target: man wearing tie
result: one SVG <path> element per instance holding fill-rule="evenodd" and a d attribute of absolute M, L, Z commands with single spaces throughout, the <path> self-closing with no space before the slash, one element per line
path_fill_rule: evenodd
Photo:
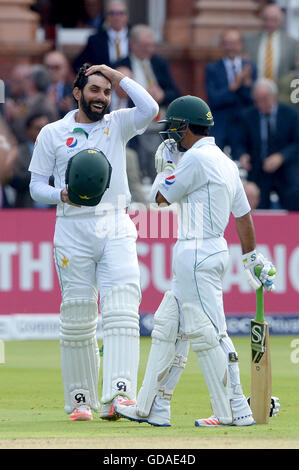
<path fill-rule="evenodd" d="M 10 183 L 10 182 L 13 177 L 13 173 L 15 168 L 17 155 L 17 148 L 15 145 L 11 145 L 8 140 L 4 133 L 0 135 L 0 209 L 10 207 L 10 204 L 8 200 L 6 195 L 5 186 Z M 2 123 L 0 119 L 0 128 L 2 132 Z"/>
<path fill-rule="evenodd" d="M 268 79 L 262 78 L 255 83 L 253 91 L 254 106 L 245 111 L 242 115 L 240 133 L 238 134 L 239 142 L 238 152 L 240 165 L 248 172 L 248 180 L 255 182 L 260 187 L 261 195 L 259 209 L 268 209 L 272 208 L 270 195 L 273 190 L 278 194 L 280 207 L 287 210 L 299 210 L 299 200 L 295 209 L 293 197 L 295 190 L 299 185 L 299 117 L 294 109 L 277 101 L 277 88 L 276 83 Z"/>
<path fill-rule="evenodd" d="M 127 56 L 129 52 L 128 25 L 129 16 L 128 15 L 128 10 L 125 2 L 121 0 L 111 0 L 106 4 L 105 13 L 105 20 L 104 25 L 99 28 L 97 32 L 89 37 L 86 46 L 73 62 L 73 70 L 77 73 L 83 63 L 100 64 L 104 64 L 110 66 L 122 58 Z"/>
<path fill-rule="evenodd" d="M 252 104 L 251 92 L 253 83 L 256 78 L 256 67 L 252 62 L 243 59 L 241 54 L 243 46 L 240 33 L 234 29 L 225 30 L 221 35 L 220 44 L 223 50 L 223 57 L 218 61 L 209 63 L 206 68 L 205 81 L 209 104 L 214 117 L 214 126 L 211 131 L 211 135 L 215 137 L 216 144 L 223 150 L 225 146 L 229 146 L 232 158 L 236 159 L 236 138 L 238 131 L 239 119 L 239 115 L 241 111 Z"/>
<path fill-rule="evenodd" d="M 47 53 L 44 58 L 44 63 L 50 74 L 51 84 L 47 91 L 47 95 L 52 104 L 56 106 L 59 114 L 60 118 L 64 117 L 69 111 L 75 108 L 75 102 L 72 93 L 73 88 L 70 82 L 70 73 L 68 60 L 64 54 L 60 51 L 55 50 Z"/>
<path fill-rule="evenodd" d="M 283 12 L 279 6 L 274 4 L 267 4 L 261 13 L 262 25 L 262 31 L 245 33 L 243 38 L 244 44 L 244 49 L 250 59 L 257 64 L 258 78 L 264 77 L 276 81 L 291 71 L 295 69 L 296 57 L 298 54 L 298 41 L 290 37 L 282 30 L 282 26 L 284 18 Z"/>

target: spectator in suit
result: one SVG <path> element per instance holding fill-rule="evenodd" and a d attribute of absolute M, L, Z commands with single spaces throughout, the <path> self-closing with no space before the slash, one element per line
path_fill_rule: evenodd
<path fill-rule="evenodd" d="M 128 22 L 129 18 L 126 3 L 120 0 L 112 0 L 107 3 L 105 11 L 105 20 L 104 25 L 99 28 L 97 32 L 89 37 L 86 46 L 73 62 L 73 68 L 76 74 L 83 64 L 83 63 L 100 64 L 104 64 L 111 66 L 123 57 L 127 56 L 129 52 L 128 27 Z"/>
<path fill-rule="evenodd" d="M 251 210 L 253 210 L 257 209 L 260 203 L 260 190 L 258 186 L 254 182 L 250 181 L 245 181 L 243 184 L 246 195 L 250 206 Z"/>
<path fill-rule="evenodd" d="M 38 112 L 42 112 L 48 115 L 51 122 L 60 118 L 55 104 L 50 99 L 47 92 L 51 83 L 51 79 L 47 68 L 41 64 L 31 65 L 29 74 L 25 81 L 25 94 L 24 109 L 22 114 L 14 119 L 9 124 L 19 144 L 27 141 L 26 130 L 26 125 L 25 125 L 27 116 Z"/>
<path fill-rule="evenodd" d="M 256 183 L 260 189 L 260 199 L 259 209 L 271 209 L 271 192 L 276 192 L 279 197 L 280 207 L 287 210 L 299 210 L 299 199 L 293 202 L 293 194 L 299 183 L 299 117 L 295 110 L 289 106 L 277 102 L 277 87 L 275 82 L 263 78 L 257 81 L 254 86 L 253 92 L 254 106 L 243 112 L 239 137 L 239 147 L 238 151 L 240 164 L 248 173 L 248 180 Z"/>
<path fill-rule="evenodd" d="M 0 209 L 7 208 L 11 207 L 9 200 L 6 193 L 6 186 L 12 179 L 15 166 L 16 162 L 17 153 L 17 149 L 16 145 L 11 145 L 5 135 L 1 133 L 0 136 Z"/>
<path fill-rule="evenodd" d="M 147 90 L 160 106 L 160 112 L 154 122 L 150 124 L 144 134 L 137 136 L 129 142 L 134 147 L 138 154 L 140 162 L 140 166 L 143 176 L 152 182 L 156 175 L 152 156 L 161 141 L 158 131 L 162 130 L 161 125 L 157 123 L 164 115 L 167 107 L 180 93 L 172 78 L 167 60 L 155 54 L 155 39 L 154 34 L 150 27 L 146 25 L 140 24 L 131 28 L 130 35 L 130 54 L 125 58 L 116 63 L 114 67 L 130 70 L 132 78 L 143 86 Z M 121 106 L 126 106 L 126 102 L 124 100 Z M 133 106 L 133 103 L 129 101 L 128 106 Z"/>
<path fill-rule="evenodd" d="M 6 104 L 8 101 L 8 99 L 12 100 L 16 103 L 23 105 L 24 100 L 26 95 L 26 81 L 30 75 L 31 69 L 30 65 L 26 64 L 19 64 L 12 68 L 9 78 L 6 84 L 8 89 L 7 91 Z"/>
<path fill-rule="evenodd" d="M 26 141 L 19 146 L 13 176 L 9 184 L 16 190 L 16 198 L 14 207 L 21 208 L 31 208 L 36 207 L 40 208 L 49 207 L 35 202 L 30 196 L 29 187 L 31 176 L 30 172 L 28 170 L 34 148 L 35 142 L 39 133 L 44 126 L 50 122 L 49 117 L 42 112 L 36 112 L 35 114 L 29 115 L 26 119 L 25 128 L 26 126 Z"/>
<path fill-rule="evenodd" d="M 299 112 L 299 56 L 296 62 L 296 68 L 283 77 L 278 81 L 278 100 L 283 103 L 288 104 L 292 106 Z"/>
<path fill-rule="evenodd" d="M 59 51 L 51 51 L 44 56 L 44 64 L 49 72 L 51 83 L 47 91 L 48 96 L 53 105 L 57 108 L 60 118 L 76 107 L 72 92 L 73 88 L 72 84 L 70 82 L 70 70 L 68 61 L 65 55 Z"/>
<path fill-rule="evenodd" d="M 283 12 L 279 6 L 275 4 L 267 4 L 261 12 L 262 24 L 262 29 L 257 32 L 252 32 L 244 34 L 244 49 L 252 61 L 256 63 L 258 72 L 258 78 L 264 77 L 276 81 L 290 72 L 295 69 L 296 58 L 298 54 L 298 42 L 294 39 L 288 36 L 282 29 L 284 16 Z"/>
<path fill-rule="evenodd" d="M 129 187 L 132 198 L 132 203 L 141 203 L 147 206 L 148 201 L 143 188 L 141 178 L 141 173 L 137 151 L 127 145 L 126 152 L 126 168 L 128 180 Z M 112 91 L 111 96 L 111 110 L 123 108 L 128 107 L 128 96 L 122 88 L 117 84 Z M 133 78 L 132 71 L 126 67 L 118 67 L 118 71 L 119 71 L 130 78 Z"/>
<path fill-rule="evenodd" d="M 126 168 L 128 180 L 129 187 L 131 195 L 131 203 L 140 203 L 146 206 L 149 202 L 145 194 L 142 183 L 138 157 L 137 152 L 128 146 L 127 145 L 126 152 Z"/>
<path fill-rule="evenodd" d="M 234 29 L 230 29 L 222 32 L 220 45 L 223 49 L 224 53 L 223 57 L 218 61 L 209 63 L 206 68 L 205 80 L 209 104 L 213 114 L 215 124 L 211 130 L 211 134 L 215 137 L 216 144 L 223 150 L 226 145 L 230 147 L 231 154 L 232 158 L 236 159 L 236 144 L 237 128 L 239 124 L 239 115 L 241 110 L 252 104 L 251 92 L 253 83 L 256 78 L 256 66 L 251 62 L 242 58 L 242 54 L 243 46 L 240 32 Z"/>
<path fill-rule="evenodd" d="M 20 64 L 22 65 L 16 65 L 12 70 L 8 80 L 5 84 L 6 86 L 6 94 L 4 106 L 4 117 L 6 122 L 10 127 L 14 128 L 15 121 L 21 118 L 25 115 L 26 111 L 26 90 L 27 82 L 30 77 L 31 71 L 31 65 Z"/>
<path fill-rule="evenodd" d="M 77 23 L 77 27 L 80 28 L 85 27 L 99 29 L 102 25 L 104 20 L 102 12 L 103 8 L 103 0 L 83 0 L 83 9 L 82 16 Z"/>

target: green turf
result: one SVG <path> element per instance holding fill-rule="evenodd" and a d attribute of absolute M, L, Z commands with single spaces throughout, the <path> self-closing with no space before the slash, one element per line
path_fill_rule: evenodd
<path fill-rule="evenodd" d="M 273 384 L 273 395 L 279 396 L 281 403 L 281 411 L 278 418 L 270 419 L 269 425 L 252 426 L 247 428 L 233 427 L 225 427 L 209 429 L 193 427 L 195 418 L 210 416 L 210 408 L 207 390 L 194 353 L 190 351 L 188 363 L 172 400 L 172 413 L 171 428 L 155 428 L 145 424 L 140 424 L 122 420 L 113 423 L 99 420 L 96 415 L 93 422 L 70 422 L 64 411 L 63 392 L 61 376 L 59 343 L 55 341 L 32 341 L 10 342 L 5 343 L 6 363 L 0 366 L 0 439 L 54 438 L 124 437 L 139 438 L 152 436 L 164 438 L 207 436 L 226 438 L 241 436 L 243 438 L 259 438 L 275 440 L 299 440 L 299 403 L 298 382 L 299 364 L 291 363 L 291 337 L 275 337 L 271 336 L 271 349 Z M 245 337 L 234 337 L 234 342 L 239 354 L 242 384 L 245 394 L 249 394 L 250 384 L 249 339 Z M 139 380 L 139 387 L 142 379 L 150 346 L 150 338 L 142 338 Z"/>

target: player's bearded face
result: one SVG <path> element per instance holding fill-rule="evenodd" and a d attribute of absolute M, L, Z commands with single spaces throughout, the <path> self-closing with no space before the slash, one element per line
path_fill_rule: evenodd
<path fill-rule="evenodd" d="M 94 122 L 102 120 L 105 114 L 110 103 L 110 100 L 104 100 L 92 98 L 88 100 L 84 97 L 84 92 L 82 92 L 80 100 L 80 106 L 82 110 L 85 114 L 89 120 Z"/>

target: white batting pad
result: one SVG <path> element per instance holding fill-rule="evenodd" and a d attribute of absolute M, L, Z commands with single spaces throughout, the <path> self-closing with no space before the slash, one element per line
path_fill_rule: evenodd
<path fill-rule="evenodd" d="M 184 318 L 185 328 L 185 334 L 191 339 L 192 348 L 196 354 L 210 394 L 212 408 L 215 415 L 222 424 L 228 424 L 232 423 L 232 414 L 229 396 L 229 384 L 228 363 L 226 355 L 220 345 L 215 328 L 206 314 L 199 308 L 191 304 L 186 303 L 182 305 L 182 310 Z"/>
<path fill-rule="evenodd" d="M 162 301 L 154 316 L 154 327 L 152 333 L 152 343 L 145 374 L 142 386 L 138 394 L 137 403 L 137 412 L 139 416 L 146 417 L 149 415 L 154 399 L 158 392 L 159 386 L 163 384 L 163 380 L 166 377 L 175 358 L 175 343 L 177 338 L 179 322 L 179 313 L 177 301 L 171 292 L 167 291 L 164 296 Z M 164 389 L 166 392 L 166 385 L 164 384 Z"/>
<path fill-rule="evenodd" d="M 112 288 L 106 295 L 101 303 L 101 310 L 103 326 L 103 378 L 102 403 L 108 403 L 119 394 L 132 400 L 136 400 L 137 384 L 137 377 L 139 361 L 139 317 L 140 291 L 135 285 L 124 285 Z"/>
<path fill-rule="evenodd" d="M 70 414 L 77 407 L 81 405 L 87 405 L 96 410 L 100 408 L 98 397 L 98 386 L 100 363 L 99 351 L 96 336 L 96 331 L 98 319 L 98 307 L 96 302 L 86 299 L 75 299 L 66 301 L 61 304 L 60 317 L 60 337 L 61 357 L 65 402 L 65 411 Z"/>
<path fill-rule="evenodd" d="M 177 384 L 186 365 L 189 351 L 190 343 L 186 338 L 181 335 L 177 338 L 175 345 L 175 356 L 168 373 L 163 379 L 159 385 L 158 391 L 157 395 L 161 398 L 171 400 L 174 391 Z"/>
<path fill-rule="evenodd" d="M 238 356 L 232 341 L 228 336 L 223 336 L 220 340 L 220 345 L 222 348 L 228 359 L 229 381 L 230 385 L 229 390 L 229 394 L 234 418 L 250 415 L 252 413 L 242 389 L 239 369 Z"/>

